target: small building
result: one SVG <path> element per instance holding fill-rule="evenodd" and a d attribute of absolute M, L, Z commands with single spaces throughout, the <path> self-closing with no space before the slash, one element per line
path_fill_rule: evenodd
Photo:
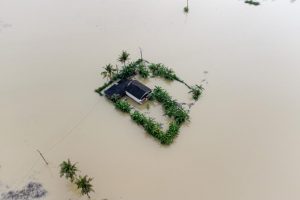
<path fill-rule="evenodd" d="M 126 95 L 126 93 L 125 92 L 127 87 L 132 80 L 125 79 L 121 79 L 123 80 L 120 80 L 115 84 L 110 87 L 104 91 L 104 94 L 110 99 L 114 96 L 122 97 Z"/>
<path fill-rule="evenodd" d="M 115 84 L 111 86 L 111 87 L 104 91 L 104 93 L 107 97 L 111 99 L 113 96 L 117 96 L 122 97 L 126 95 L 138 103 L 141 104 L 147 99 L 152 91 L 152 90 L 143 84 L 136 80 L 124 79 L 122 79 Z"/>
<path fill-rule="evenodd" d="M 152 90 L 138 81 L 136 80 L 134 80 L 130 82 L 125 92 L 127 96 L 131 98 L 138 103 L 141 104 L 146 100 L 152 91 Z"/>

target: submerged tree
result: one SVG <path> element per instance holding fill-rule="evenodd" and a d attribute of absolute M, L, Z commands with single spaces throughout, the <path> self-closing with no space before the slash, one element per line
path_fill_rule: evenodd
<path fill-rule="evenodd" d="M 245 3 L 256 6 L 260 5 L 260 2 L 251 0 L 246 0 Z"/>
<path fill-rule="evenodd" d="M 80 176 L 79 177 L 76 181 L 75 183 L 77 186 L 77 188 L 81 190 L 81 194 L 83 195 L 87 195 L 88 197 L 89 199 L 90 197 L 89 193 L 94 192 L 93 188 L 91 187 L 93 187 L 91 183 L 91 182 L 93 179 L 89 177 L 86 174 L 84 177 Z"/>
<path fill-rule="evenodd" d="M 101 72 L 101 74 L 104 78 L 108 78 L 110 81 L 116 73 L 117 72 L 117 68 L 115 68 L 110 64 L 109 64 L 105 66 L 104 69 L 106 71 Z"/>
<path fill-rule="evenodd" d="M 184 13 L 186 13 L 186 15 L 189 11 L 189 4 L 188 0 L 187 0 L 187 4 L 184 8 Z"/>
<path fill-rule="evenodd" d="M 76 163 L 74 164 L 71 163 L 69 159 L 67 161 L 63 161 L 60 165 L 60 177 L 66 176 L 65 177 L 67 178 L 65 179 L 70 179 L 71 183 L 72 182 L 76 179 L 76 173 L 78 170 L 76 166 Z"/>
<path fill-rule="evenodd" d="M 120 62 L 125 66 L 126 61 L 130 60 L 129 59 L 129 55 L 130 55 L 128 52 L 124 51 L 123 50 L 120 56 L 119 55 L 118 61 Z"/>

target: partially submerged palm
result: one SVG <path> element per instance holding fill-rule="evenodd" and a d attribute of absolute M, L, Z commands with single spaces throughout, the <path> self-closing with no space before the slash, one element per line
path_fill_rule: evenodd
<path fill-rule="evenodd" d="M 78 170 L 76 166 L 76 163 L 74 164 L 71 163 L 69 159 L 67 160 L 69 161 L 63 161 L 60 165 L 60 177 L 64 176 L 67 178 L 65 179 L 70 179 L 71 183 L 72 182 L 74 181 L 76 177 L 76 173 Z"/>
<path fill-rule="evenodd" d="M 126 61 L 129 60 L 129 56 L 130 54 L 128 52 L 124 51 L 123 50 L 120 56 L 119 55 L 118 61 L 119 61 L 125 65 Z"/>
<path fill-rule="evenodd" d="M 105 72 L 104 70 L 101 74 L 104 78 L 112 79 L 112 77 L 116 74 L 114 73 L 118 70 L 116 68 L 112 68 L 114 67 L 110 64 L 109 64 L 104 67 Z"/>
<path fill-rule="evenodd" d="M 184 13 L 186 13 L 186 15 L 189 11 L 189 5 L 188 0 L 187 0 L 187 4 L 185 8 L 184 6 Z"/>
<path fill-rule="evenodd" d="M 76 181 L 77 188 L 81 190 L 81 194 L 83 195 L 87 195 L 90 199 L 89 193 L 94 191 L 92 187 L 93 187 L 91 183 L 90 183 L 92 180 L 92 178 L 91 178 L 86 175 L 83 177 L 79 176 L 79 177 Z"/>

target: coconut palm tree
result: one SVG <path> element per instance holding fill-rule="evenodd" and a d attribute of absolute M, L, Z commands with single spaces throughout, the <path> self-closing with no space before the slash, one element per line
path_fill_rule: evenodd
<path fill-rule="evenodd" d="M 76 177 L 76 173 L 78 170 L 76 166 L 76 163 L 74 164 L 71 163 L 69 159 L 67 161 L 63 161 L 60 165 L 60 177 L 64 176 L 67 178 L 65 179 L 70 179 L 71 183 L 72 182 L 74 181 Z"/>
<path fill-rule="evenodd" d="M 84 177 L 80 176 L 79 177 L 76 181 L 77 188 L 81 190 L 81 194 L 83 195 L 87 195 L 88 197 L 89 198 L 90 198 L 89 193 L 94 192 L 92 184 L 90 183 L 93 179 L 89 177 L 86 174 Z"/>
<path fill-rule="evenodd" d="M 111 64 L 109 64 L 107 65 L 104 67 L 103 67 L 105 71 L 101 72 L 101 74 L 104 78 L 108 78 L 110 81 L 115 74 L 116 74 L 117 70 L 118 69 L 114 68 Z"/>
<path fill-rule="evenodd" d="M 185 8 L 184 6 L 184 13 L 186 13 L 186 15 L 189 11 L 189 5 L 188 0 L 187 0 L 187 4 Z"/>
<path fill-rule="evenodd" d="M 129 55 L 130 55 L 128 52 L 124 51 L 123 50 L 120 56 L 119 55 L 118 61 L 120 62 L 125 66 L 126 61 L 130 60 L 129 59 Z"/>

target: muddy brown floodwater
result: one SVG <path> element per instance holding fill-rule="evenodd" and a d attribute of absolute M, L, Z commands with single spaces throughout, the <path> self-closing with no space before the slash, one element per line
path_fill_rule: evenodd
<path fill-rule="evenodd" d="M 0 166 L 0 193 L 10 190 L 19 190 L 30 181 L 38 181 L 48 191 L 46 200 L 69 199 L 85 199 L 65 180 L 58 177 L 58 164 L 68 158 L 77 163 L 81 173 L 94 177 L 93 184 L 96 192 L 92 194 L 92 199 L 127 200 L 193 200 L 197 199 L 214 200 L 300 200 L 300 77 L 300 2 L 287 0 L 267 1 L 256 7 L 245 4 L 241 1 L 225 1 L 215 0 L 205 1 L 189 0 L 189 14 L 183 14 L 184 0 L 45 0 L 0 0 Z M 94 89 L 104 83 L 100 75 L 101 67 L 108 63 L 117 64 L 116 58 L 122 50 L 130 51 L 132 60 L 139 57 L 139 46 L 143 49 L 144 58 L 154 62 L 161 62 L 174 69 L 178 75 L 191 84 L 199 84 L 204 79 L 205 93 L 191 109 L 191 122 L 184 126 L 174 144 L 169 147 L 162 147 L 132 122 L 129 117 L 116 111 L 107 100 L 94 93 Z M 177 95 L 184 91 L 179 86 L 170 87 L 170 93 Z M 49 165 L 45 165 L 37 150 L 42 152 Z"/>

